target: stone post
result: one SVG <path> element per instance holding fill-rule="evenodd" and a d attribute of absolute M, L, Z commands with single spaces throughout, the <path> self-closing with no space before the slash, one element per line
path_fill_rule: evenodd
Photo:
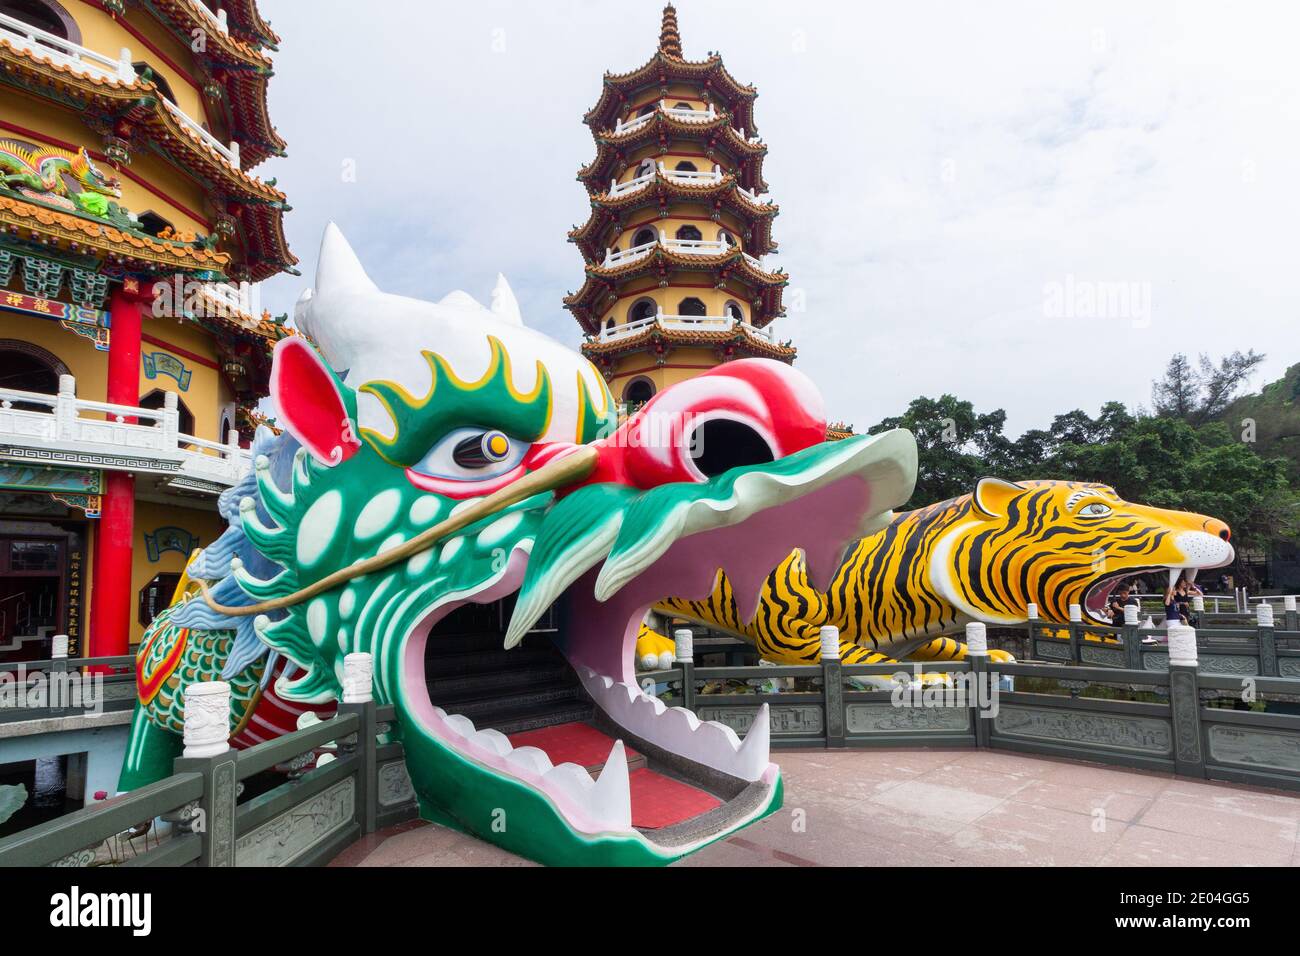
<path fill-rule="evenodd" d="M 236 754 L 229 746 L 231 723 L 231 687 L 225 681 L 192 683 L 183 689 L 184 721 L 184 752 L 174 763 L 175 773 L 199 773 L 203 778 L 203 792 L 197 811 L 181 825 L 199 835 L 201 843 L 198 865 L 208 867 L 231 867 L 235 865 L 235 808 L 238 789 Z"/>
<path fill-rule="evenodd" d="M 685 709 L 694 711 L 696 693 L 694 673 L 693 648 L 693 632 L 685 627 L 674 631 L 674 638 L 675 646 L 674 650 L 675 662 L 682 673 L 682 705 Z"/>
<path fill-rule="evenodd" d="M 1288 595 L 1283 598 L 1284 606 L 1284 629 L 1288 631 L 1293 631 L 1300 630 L 1300 622 L 1297 618 L 1297 600 L 1295 595 Z"/>
<path fill-rule="evenodd" d="M 965 634 L 967 652 L 966 659 L 970 667 L 970 676 L 968 708 L 977 747 L 988 748 L 991 729 L 987 718 L 981 716 L 980 705 L 980 686 L 983 681 L 993 681 L 988 658 L 987 627 L 983 622 L 971 622 L 966 625 Z"/>
<path fill-rule="evenodd" d="M 827 748 L 844 748 L 846 741 L 845 714 L 839 630 L 834 626 L 822 626 L 819 631 L 820 638 L 821 662 L 823 671 L 825 716 L 825 738 Z"/>
<path fill-rule="evenodd" d="M 1167 628 L 1169 661 L 1170 711 L 1174 742 L 1175 772 L 1181 775 L 1205 777 L 1205 764 L 1201 729 L 1198 672 L 1198 655 L 1196 631 L 1190 626 L 1173 624 Z"/>
<path fill-rule="evenodd" d="M 65 695 L 68 691 L 68 667 L 69 637 L 65 634 L 55 634 L 51 640 L 51 655 L 52 663 L 48 688 L 49 698 L 47 702 L 49 716 L 61 716 L 68 712 Z"/>
<path fill-rule="evenodd" d="M 1038 607 L 1036 603 L 1031 602 L 1026 605 L 1027 629 L 1028 641 L 1025 658 L 1032 659 L 1036 658 L 1036 631 L 1039 621 Z"/>
<path fill-rule="evenodd" d="M 1267 677 L 1279 677 L 1278 661 L 1276 648 L 1274 612 L 1273 606 L 1265 601 L 1257 605 L 1257 643 L 1260 674 Z"/>
<path fill-rule="evenodd" d="M 1127 604 L 1123 608 L 1124 621 L 1122 632 L 1122 638 L 1125 650 L 1126 664 L 1129 669 L 1138 670 L 1142 669 L 1141 658 L 1141 639 L 1139 634 L 1140 618 L 1140 606 Z"/>
<path fill-rule="evenodd" d="M 363 834 L 375 832 L 378 807 L 377 722 L 376 707 L 373 697 L 373 661 L 371 653 L 353 652 L 344 656 L 343 694 L 338 716 L 353 713 L 358 716 L 358 730 L 355 737 L 351 735 L 337 742 L 341 755 L 357 754 L 356 805 L 355 818 Z"/>
<path fill-rule="evenodd" d="M 1080 643 L 1083 638 L 1082 631 L 1082 607 L 1078 604 L 1070 604 L 1068 610 L 1069 619 L 1068 632 L 1069 636 L 1071 661 L 1076 664 L 1080 662 L 1080 655 L 1079 651 Z"/>

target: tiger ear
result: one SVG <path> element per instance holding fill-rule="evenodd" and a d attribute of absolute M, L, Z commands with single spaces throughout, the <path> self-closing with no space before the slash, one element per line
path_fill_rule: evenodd
<path fill-rule="evenodd" d="M 1016 483 L 993 477 L 985 477 L 978 481 L 973 497 L 973 502 L 977 511 L 987 518 L 998 518 L 1006 516 L 1009 502 L 1018 494 L 1024 491 L 1025 487 Z"/>

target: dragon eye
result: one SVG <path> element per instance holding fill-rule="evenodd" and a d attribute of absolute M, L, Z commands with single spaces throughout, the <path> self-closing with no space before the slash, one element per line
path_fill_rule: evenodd
<path fill-rule="evenodd" d="M 1110 514 L 1112 510 L 1109 506 L 1102 503 L 1093 503 L 1087 505 L 1081 509 L 1079 513 L 1081 516 L 1098 517 Z"/>
<path fill-rule="evenodd" d="M 479 481 L 506 473 L 518 466 L 531 446 L 527 443 L 514 440 L 501 431 L 476 428 L 461 428 L 446 435 L 410 470 L 417 474 L 435 478 L 463 481 Z"/>

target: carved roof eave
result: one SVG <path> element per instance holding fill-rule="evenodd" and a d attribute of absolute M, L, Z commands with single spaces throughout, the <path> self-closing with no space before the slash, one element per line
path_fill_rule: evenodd
<path fill-rule="evenodd" d="M 632 94 L 648 86 L 679 82 L 702 85 L 718 94 L 734 112 L 741 114 L 747 129 L 753 129 L 753 103 L 759 93 L 754 87 L 737 81 L 726 68 L 721 57 L 715 54 L 703 61 L 691 61 L 657 51 L 652 58 L 640 67 L 623 74 L 605 72 L 600 100 L 584 115 L 584 122 L 594 128 L 611 123 L 615 114 Z"/>

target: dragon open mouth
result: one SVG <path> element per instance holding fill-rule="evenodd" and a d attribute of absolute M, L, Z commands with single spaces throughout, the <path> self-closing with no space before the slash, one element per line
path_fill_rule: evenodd
<path fill-rule="evenodd" d="M 735 468 L 699 484 L 676 484 L 644 492 L 608 485 L 585 487 L 554 504 L 536 536 L 517 539 L 499 575 L 476 591 L 445 600 L 418 620 L 400 650 L 400 693 L 423 741 L 405 735 L 408 749 L 439 749 L 447 790 L 437 797 L 467 827 L 463 814 L 488 813 L 492 798 L 457 810 L 452 776 L 476 774 L 494 777 L 505 791 L 523 791 L 561 817 L 572 831 L 610 846 L 610 837 L 622 835 L 643 859 L 672 859 L 736 829 L 779 806 L 781 776 L 769 757 L 769 729 L 765 707 L 742 740 L 732 728 L 665 704 L 636 684 L 634 662 L 635 634 L 646 610 L 667 595 L 698 599 L 711 593 L 720 567 L 734 585 L 738 607 L 753 614 L 766 576 L 789 552 L 792 541 L 805 549 L 812 577 L 825 582 L 838 566 L 848 541 L 877 527 L 910 493 L 915 445 L 903 432 L 813 447 L 780 460 Z M 613 742 L 596 770 L 571 762 L 555 762 L 540 746 L 519 746 L 487 720 L 476 721 L 430 699 L 424 663 L 439 620 L 466 603 L 488 604 L 513 594 L 518 595 L 504 644 L 513 648 L 553 604 L 561 622 L 555 642 L 595 711 L 592 723 Z M 628 757 L 710 796 L 692 815 L 652 829 L 634 823 Z"/>

